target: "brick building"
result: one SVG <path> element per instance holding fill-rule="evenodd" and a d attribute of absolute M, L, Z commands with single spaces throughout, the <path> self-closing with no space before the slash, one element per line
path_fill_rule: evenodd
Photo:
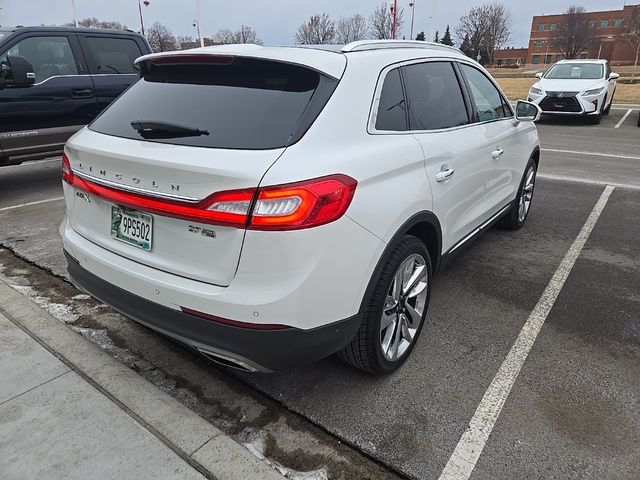
<path fill-rule="evenodd" d="M 505 49 L 497 50 L 494 55 L 492 66 L 497 67 L 518 67 L 527 63 L 528 55 L 528 48 L 507 48 Z"/>
<path fill-rule="evenodd" d="M 623 9 L 597 12 L 586 12 L 591 27 L 595 29 L 597 39 L 589 50 L 582 53 L 579 58 L 601 58 L 609 60 L 614 65 L 632 65 L 635 60 L 636 51 L 624 37 L 629 25 L 634 9 L 640 8 L 640 5 L 626 5 Z M 559 14 L 555 15 L 533 16 L 529 45 L 527 64 L 550 64 L 562 59 L 561 53 L 551 46 L 550 39 L 553 31 L 559 29 L 563 23 L 565 15 Z"/>

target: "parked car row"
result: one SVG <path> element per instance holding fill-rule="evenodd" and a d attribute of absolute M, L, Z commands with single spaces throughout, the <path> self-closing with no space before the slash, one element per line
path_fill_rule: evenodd
<path fill-rule="evenodd" d="M 31 160 L 62 153 L 64 144 L 70 136 L 92 120 L 121 93 L 139 78 L 134 66 L 135 59 L 151 52 L 149 45 L 145 38 L 133 32 L 109 30 L 47 27 L 29 27 L 3 31 L 0 37 L 0 166 Z"/>

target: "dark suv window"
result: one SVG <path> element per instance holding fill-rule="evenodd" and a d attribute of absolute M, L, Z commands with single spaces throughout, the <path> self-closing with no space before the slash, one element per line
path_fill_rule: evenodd
<path fill-rule="evenodd" d="M 21 56 L 31 63 L 35 76 L 35 82 L 40 83 L 51 77 L 66 75 L 78 75 L 78 69 L 76 63 L 68 38 L 65 36 L 53 36 L 49 37 L 29 37 L 21 40 L 2 55 L 0 55 L 0 62 L 6 62 L 6 56 Z"/>
<path fill-rule="evenodd" d="M 407 118 L 405 101 L 399 69 L 393 69 L 386 75 L 381 94 L 376 121 L 376 129 L 383 131 L 407 131 Z"/>
<path fill-rule="evenodd" d="M 95 63 L 89 65 L 90 73 L 95 74 L 133 74 L 138 73 L 134 66 L 135 60 L 143 54 L 135 40 L 124 38 L 90 37 L 85 37 L 90 51 Z"/>
<path fill-rule="evenodd" d="M 301 136 L 311 124 L 334 90 L 338 81 L 303 67 L 272 61 L 236 58 L 221 64 L 161 64 L 144 71 L 143 78 L 128 90 L 90 125 L 90 129 L 106 134 L 141 140 L 192 146 L 238 149 L 271 149 L 286 146 Z M 160 132 L 152 137 L 134 129 L 131 124 L 142 121 L 175 125 L 207 132 L 200 134 L 176 134 L 172 136 L 167 132 Z"/>
<path fill-rule="evenodd" d="M 468 115 L 460 86 L 452 64 L 448 62 L 427 62 L 403 67 L 403 75 L 408 100 L 410 130 L 431 130 L 447 128 L 463 125 L 469 123 Z"/>

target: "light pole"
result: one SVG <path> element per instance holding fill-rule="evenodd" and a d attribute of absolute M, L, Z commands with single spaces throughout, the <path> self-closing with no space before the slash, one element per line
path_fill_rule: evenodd
<path fill-rule="evenodd" d="M 71 0 L 71 4 L 72 8 L 73 17 L 75 25 L 75 27 L 77 27 L 79 26 L 77 16 L 76 8 L 75 4 L 75 0 Z"/>
<path fill-rule="evenodd" d="M 143 36 L 145 35 L 144 24 L 142 9 L 142 3 L 143 3 L 145 7 L 149 6 L 150 4 L 150 0 L 142 0 L 141 4 L 141 0 L 138 0 L 139 12 L 141 29 L 141 33 Z"/>
<path fill-rule="evenodd" d="M 197 29 L 197 33 L 200 41 L 200 46 L 203 47 L 204 47 L 204 41 L 202 35 L 201 36 L 200 24 L 197 18 L 195 21 L 194 19 L 193 26 Z"/>
<path fill-rule="evenodd" d="M 598 56 L 597 58 L 600 59 L 601 55 L 602 47 L 605 40 L 610 40 L 614 38 L 613 36 L 608 36 L 602 39 L 601 40 L 601 41 L 599 49 Z"/>
<path fill-rule="evenodd" d="M 391 35 L 392 39 L 396 39 L 397 29 L 397 0 L 393 0 L 393 1 L 390 6 L 391 13 L 392 17 L 392 30 Z"/>
<path fill-rule="evenodd" d="M 204 47 L 204 39 L 201 33 L 201 29 L 200 28 L 201 24 L 200 20 L 202 17 L 201 4 L 201 0 L 197 0 L 197 18 L 194 22 L 194 26 L 197 26 L 197 30 L 201 48 L 202 47 Z"/>
<path fill-rule="evenodd" d="M 410 39 L 413 40 L 414 38 L 413 34 L 414 32 L 414 25 L 415 7 L 416 1 L 409 1 L 409 5 L 412 10 L 411 19 Z"/>

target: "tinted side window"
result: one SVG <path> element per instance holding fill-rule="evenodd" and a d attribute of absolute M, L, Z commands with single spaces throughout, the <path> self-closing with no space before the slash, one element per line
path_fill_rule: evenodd
<path fill-rule="evenodd" d="M 403 74 L 407 95 L 411 130 L 430 130 L 454 127 L 469 123 L 468 116 L 461 89 L 452 64 L 448 62 L 429 62 L 403 67 Z"/>
<path fill-rule="evenodd" d="M 472 101 L 475 105 L 477 110 L 480 122 L 493 120 L 512 116 L 512 112 L 510 107 L 506 105 L 504 100 L 499 91 L 487 77 L 482 72 L 475 68 L 461 63 L 461 67 L 468 81 L 471 91 Z"/>
<path fill-rule="evenodd" d="M 95 74 L 133 74 L 138 73 L 134 66 L 134 61 L 143 54 L 134 40 L 122 38 L 92 37 L 87 37 L 86 41 L 94 61 L 89 67 L 90 73 Z"/>
<path fill-rule="evenodd" d="M 30 37 L 22 40 L 12 47 L 0 57 L 0 62 L 6 61 L 6 55 L 23 57 L 30 62 L 33 67 L 35 76 L 35 82 L 39 83 L 53 76 L 66 75 L 78 75 L 77 66 L 67 37 L 63 36 L 58 37 Z"/>
<path fill-rule="evenodd" d="M 407 125 L 406 108 L 399 69 L 395 69 L 387 73 L 383 86 L 376 120 L 376 129 L 390 131 L 407 131 Z"/>

